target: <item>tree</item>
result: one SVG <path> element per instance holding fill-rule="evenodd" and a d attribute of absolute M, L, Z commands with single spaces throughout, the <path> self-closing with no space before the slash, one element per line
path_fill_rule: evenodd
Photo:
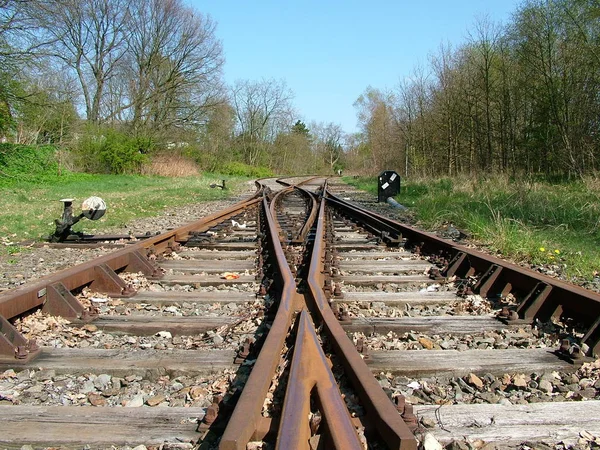
<path fill-rule="evenodd" d="M 292 94 L 283 81 L 267 80 L 257 81 L 237 80 L 231 91 L 231 100 L 236 116 L 237 137 L 245 162 L 252 165 L 256 165 L 264 155 L 267 149 L 279 133 L 289 129 L 293 114 L 291 102 Z"/>
<path fill-rule="evenodd" d="M 307 128 L 305 123 L 300 120 L 297 120 L 293 127 L 291 131 L 294 133 L 304 135 L 308 137 L 310 133 L 308 128 Z"/>
<path fill-rule="evenodd" d="M 375 171 L 382 167 L 392 164 L 398 160 L 398 128 L 395 126 L 393 114 L 393 99 L 391 94 L 380 91 L 369 86 L 362 95 L 358 98 L 354 104 L 358 111 L 358 120 L 364 137 L 371 150 L 372 160 L 372 166 Z"/>
<path fill-rule="evenodd" d="M 313 131 L 314 139 L 315 153 L 320 156 L 328 170 L 331 174 L 335 173 L 336 166 L 340 161 L 343 155 L 343 150 L 342 143 L 344 139 L 344 134 L 340 125 L 332 123 L 325 124 L 322 123 L 318 124 L 312 124 L 311 128 Z"/>
<path fill-rule="evenodd" d="M 102 104 L 106 85 L 115 74 L 119 63 L 127 50 L 126 39 L 130 17 L 131 0 L 32 0 L 24 4 L 24 8 L 29 18 L 38 29 L 35 36 L 36 44 L 43 51 L 42 55 L 57 61 L 76 74 L 81 90 L 87 118 L 91 123 L 99 123 L 102 118 Z"/>
<path fill-rule="evenodd" d="M 205 16 L 184 5 L 181 0 L 145 0 L 132 12 L 127 36 L 128 50 L 122 75 L 130 80 L 123 103 L 112 109 L 117 112 L 130 111 L 129 117 L 134 129 L 165 129 L 171 127 L 197 127 L 208 119 L 210 109 L 222 103 L 224 97 L 221 82 L 223 59 L 221 42 L 215 36 L 216 25 L 209 16 Z"/>

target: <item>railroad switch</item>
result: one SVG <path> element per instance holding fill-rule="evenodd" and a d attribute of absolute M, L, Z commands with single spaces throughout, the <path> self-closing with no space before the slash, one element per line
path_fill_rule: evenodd
<path fill-rule="evenodd" d="M 73 235 L 76 239 L 80 239 L 84 237 L 83 233 L 73 233 L 71 227 L 80 221 L 83 217 L 93 220 L 98 220 L 106 213 L 106 204 L 101 198 L 93 196 L 86 199 L 82 204 L 82 211 L 78 216 L 73 216 L 73 208 L 72 206 L 74 199 L 70 198 L 65 198 L 60 200 L 63 204 L 63 212 L 61 218 L 54 221 L 56 226 L 54 233 L 47 238 L 51 242 L 63 242 Z"/>

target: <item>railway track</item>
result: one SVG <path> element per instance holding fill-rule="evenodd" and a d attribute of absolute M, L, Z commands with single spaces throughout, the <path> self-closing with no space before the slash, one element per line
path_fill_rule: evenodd
<path fill-rule="evenodd" d="M 143 445 L 147 448 L 314 448 L 439 448 L 443 444 L 454 448 L 515 447 L 526 442 L 531 447 L 578 444 L 582 449 L 600 445 L 600 364 L 591 357 L 600 353 L 600 296 L 413 229 L 349 203 L 340 196 L 348 187 L 315 176 L 280 180 L 258 180 L 255 196 L 189 225 L 127 245 L 117 251 L 0 294 L 0 443 L 2 447 L 121 448 Z"/>

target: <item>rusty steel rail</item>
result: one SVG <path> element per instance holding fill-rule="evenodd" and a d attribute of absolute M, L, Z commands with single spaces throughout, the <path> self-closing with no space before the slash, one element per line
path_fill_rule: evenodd
<path fill-rule="evenodd" d="M 323 420 L 329 435 L 325 437 L 328 441 L 326 447 L 342 450 L 362 450 L 362 446 L 351 418 L 329 365 L 329 361 L 325 355 L 318 339 L 317 333 L 306 309 L 302 309 L 300 315 L 293 355 L 279 430 L 276 449 L 280 450 L 295 449 L 309 449 L 309 440 L 311 436 L 311 425 L 309 417 L 311 398 L 311 394 L 314 394 L 323 413 Z"/>
<path fill-rule="evenodd" d="M 224 450 L 244 450 L 251 439 L 261 439 L 268 430 L 268 426 L 263 426 L 262 406 L 278 364 L 285 340 L 292 321 L 295 306 L 298 302 L 294 277 L 287 263 L 279 237 L 281 229 L 277 224 L 265 197 L 262 203 L 263 212 L 269 235 L 268 243 L 270 252 L 274 257 L 277 267 L 273 274 L 279 279 L 273 281 L 278 283 L 281 294 L 277 311 L 274 321 L 264 343 L 227 426 L 222 437 L 219 449 Z"/>
<path fill-rule="evenodd" d="M 270 205 L 271 213 L 273 217 L 276 217 L 275 212 L 276 204 L 281 201 L 284 196 L 288 194 L 294 189 L 298 190 L 300 192 L 307 198 L 310 203 L 310 212 L 308 217 L 297 234 L 291 240 L 291 244 L 302 244 L 305 240 L 313 225 L 317 215 L 318 209 L 317 198 L 313 193 L 301 187 L 302 185 L 307 184 L 316 179 L 321 177 L 311 177 L 295 185 L 284 181 L 281 179 L 277 179 L 277 182 L 287 188 L 278 192 L 274 197 Z"/>
<path fill-rule="evenodd" d="M 296 186 L 296 189 L 305 194 L 309 198 L 310 204 L 310 212 L 308 217 L 295 238 L 292 241 L 292 243 L 300 244 L 304 242 L 314 223 L 317 217 L 318 213 L 318 205 L 317 196 L 311 192 L 300 187 Z"/>
<path fill-rule="evenodd" d="M 94 313 L 85 309 L 70 292 L 86 286 L 113 296 L 130 296 L 135 294 L 116 273 L 120 271 L 142 272 L 149 277 L 158 277 L 162 275 L 148 259 L 148 254 L 159 254 L 170 248 L 174 249 L 188 238 L 191 231 L 204 231 L 217 224 L 260 202 L 259 191 L 254 196 L 200 220 L 170 231 L 149 238 L 112 253 L 44 277 L 36 281 L 8 291 L 0 293 L 0 359 L 17 359 L 23 362 L 29 361 L 36 355 L 37 347 L 27 342 L 7 320 L 41 306 L 45 311 L 83 320 L 90 320 L 94 318 Z"/>
<path fill-rule="evenodd" d="M 295 315 L 297 319 L 296 337 L 283 407 L 278 429 L 276 449 L 310 449 L 309 440 L 314 430 L 309 417 L 311 398 L 315 399 L 322 415 L 324 433 L 322 437 L 328 448 L 361 450 L 362 446 L 352 419 L 342 397 L 327 359 L 319 342 L 315 328 L 309 316 L 305 295 L 299 293 L 291 270 L 287 262 L 280 238 L 282 230 L 276 218 L 275 207 L 294 186 L 289 186 L 274 197 L 269 205 L 266 198 L 263 203 L 264 223 L 268 226 L 269 246 L 275 257 L 277 267 L 273 272 L 282 285 L 280 302 L 273 324 L 221 439 L 220 448 L 225 450 L 244 449 L 251 439 L 262 439 L 273 427 L 272 419 L 263 418 L 261 413 L 263 404 L 280 360 L 284 343 Z M 393 413 L 398 416 L 396 410 L 392 407 Z"/>
<path fill-rule="evenodd" d="M 416 449 L 416 440 L 400 414 L 373 376 L 329 307 L 323 288 L 325 242 L 324 238 L 325 218 L 324 214 L 325 202 L 321 202 L 319 209 L 312 208 L 308 218 L 317 219 L 316 235 L 312 249 L 308 279 L 309 291 L 302 294 L 297 293 L 295 281 L 286 260 L 280 239 L 282 230 L 276 219 L 276 208 L 293 185 L 275 195 L 270 204 L 264 199 L 263 209 L 270 238 L 269 245 L 276 257 L 277 267 L 274 271 L 283 285 L 279 308 L 272 326 L 221 440 L 220 448 L 226 450 L 245 448 L 250 439 L 261 439 L 273 426 L 261 414 L 262 406 L 281 357 L 284 342 L 296 311 L 296 337 L 276 445 L 276 449 L 309 449 L 309 439 L 317 426 L 309 419 L 312 398 L 322 413 L 323 429 L 322 438 L 327 448 L 360 450 L 362 446 L 353 421 L 342 397 L 330 367 L 330 363 L 321 347 L 309 309 L 315 318 L 314 322 L 323 326 L 368 415 L 367 419 L 390 448 L 408 450 Z M 317 205 L 315 195 L 310 196 Z"/>
<path fill-rule="evenodd" d="M 600 294 L 507 262 L 495 257 L 422 231 L 359 207 L 343 200 L 327 191 L 325 198 L 330 205 L 357 221 L 365 224 L 368 229 L 378 235 L 384 240 L 389 239 L 395 240 L 406 239 L 406 247 L 414 247 L 421 253 L 431 255 L 444 266 L 438 275 L 447 278 L 452 277 L 465 278 L 473 276 L 479 278 L 471 291 L 489 299 L 512 294 L 523 301 L 513 310 L 505 309 L 499 318 L 507 322 L 516 323 L 531 323 L 536 319 L 546 321 L 564 314 L 580 322 L 588 328 L 582 340 L 590 349 L 589 354 L 600 354 Z M 564 348 L 561 356 L 578 358 L 580 355 L 575 347 L 575 354 L 570 350 L 565 353 Z"/>
<path fill-rule="evenodd" d="M 322 321 L 325 331 L 329 337 L 361 401 L 367 412 L 368 419 L 377 430 L 390 449 L 414 450 L 417 446 L 416 439 L 395 407 L 385 393 L 356 349 L 332 311 L 322 287 L 324 283 L 324 265 L 326 257 L 325 222 L 325 202 L 321 202 L 314 245 L 312 252 L 308 278 L 309 288 L 309 293 L 317 313 Z"/>

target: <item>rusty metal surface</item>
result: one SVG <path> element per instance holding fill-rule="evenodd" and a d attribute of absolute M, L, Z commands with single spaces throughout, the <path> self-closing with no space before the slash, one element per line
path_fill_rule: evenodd
<path fill-rule="evenodd" d="M 310 450 L 309 441 L 311 434 L 311 430 L 309 418 L 311 398 L 313 392 L 322 410 L 323 418 L 330 436 L 331 448 L 342 450 L 351 449 L 361 450 L 362 446 L 353 423 L 329 366 L 328 361 L 322 349 L 313 324 L 306 309 L 303 309 L 300 314 L 298 328 L 282 414 L 276 448 L 279 450 L 296 449 Z"/>
<path fill-rule="evenodd" d="M 227 209 L 175 230 L 169 231 L 132 245 L 118 251 L 41 278 L 35 282 L 0 293 L 0 315 L 8 319 L 24 313 L 43 304 L 45 300 L 45 291 L 47 286 L 61 282 L 70 290 L 84 286 L 94 281 L 97 273 L 95 267 L 105 265 L 114 271 L 118 271 L 127 267 L 132 259 L 131 254 L 153 248 L 158 252 L 177 242 L 176 236 L 184 235 L 192 230 L 207 228 L 237 213 L 241 210 L 257 203 L 261 199 L 251 199 L 251 200 L 239 203 Z"/>
<path fill-rule="evenodd" d="M 291 186 L 277 193 L 269 205 L 266 198 L 263 205 L 269 238 L 268 244 L 275 257 L 277 267 L 273 274 L 278 274 L 282 288 L 280 302 L 273 324 L 221 439 L 220 449 L 244 449 L 250 440 L 264 436 L 262 410 L 263 404 L 280 360 L 284 343 L 292 322 L 295 310 L 301 311 L 298 317 L 296 341 L 278 433 L 277 449 L 310 449 L 309 440 L 316 430 L 312 429 L 309 419 L 311 408 L 311 397 L 315 400 L 322 415 L 324 437 L 328 448 L 345 449 L 358 449 L 362 448 L 354 425 L 330 368 L 330 363 L 324 353 L 309 315 L 305 295 L 297 293 L 297 287 L 281 244 L 282 229 L 276 219 L 276 205 L 292 190 Z M 403 423 L 390 401 L 385 398 L 391 407 L 390 411 Z"/>
<path fill-rule="evenodd" d="M 87 320 L 93 313 L 84 309 L 77 301 L 70 298 L 66 293 L 88 285 L 97 290 L 106 292 L 112 296 L 129 296 L 134 294 L 115 273 L 121 270 L 142 271 L 148 276 L 158 277 L 161 275 L 144 256 L 150 251 L 157 253 L 162 252 L 169 247 L 176 247 L 179 238 L 187 235 L 190 231 L 207 229 L 247 208 L 260 202 L 258 191 L 253 197 L 183 227 L 155 236 L 112 253 L 44 277 L 34 282 L 0 293 L 0 318 L 11 319 L 43 305 L 50 300 L 50 296 L 57 293 L 57 285 L 65 293 L 59 301 L 56 294 L 48 307 L 55 311 L 66 312 L 68 316 Z M 5 342 L 0 348 L 1 357 L 11 357 L 12 353 L 9 343 Z M 30 352 L 26 355 L 19 355 L 23 358 L 32 356 L 33 352 L 20 345 L 24 352 Z"/>
<path fill-rule="evenodd" d="M 310 202 L 310 211 L 309 215 L 307 219 L 296 236 L 293 238 L 292 242 L 297 243 L 303 243 L 311 229 L 316 219 L 318 212 L 318 205 L 316 195 L 306 190 L 296 186 L 298 190 L 306 195 Z"/>
<path fill-rule="evenodd" d="M 279 361 L 284 340 L 291 323 L 294 304 L 301 310 L 283 410 L 278 433 L 277 449 L 295 448 L 308 449 L 310 436 L 316 432 L 310 425 L 311 397 L 317 401 L 325 424 L 327 448 L 345 449 L 361 448 L 361 444 L 345 403 L 340 393 L 306 307 L 316 313 L 317 322 L 323 324 L 346 371 L 368 414 L 368 418 L 390 448 L 416 449 L 416 440 L 395 407 L 385 394 L 335 317 L 328 303 L 323 290 L 324 222 L 324 202 L 319 208 L 317 233 L 312 251 L 309 279 L 309 292 L 300 297 L 280 243 L 281 228 L 276 222 L 276 205 L 291 190 L 291 186 L 276 195 L 269 206 L 265 199 L 264 208 L 273 248 L 276 253 L 278 268 L 275 272 L 288 277 L 274 323 L 238 402 L 221 441 L 220 449 L 243 449 L 260 427 L 262 405 Z"/>
<path fill-rule="evenodd" d="M 377 381 L 336 318 L 330 307 L 322 287 L 324 282 L 323 275 L 323 264 L 325 253 L 325 230 L 324 226 L 325 202 L 320 205 L 317 229 L 310 266 L 308 280 L 310 293 L 316 310 L 321 317 L 325 331 L 330 338 L 338 356 L 342 360 L 346 373 L 349 377 L 371 421 L 389 448 L 396 449 L 411 450 L 416 449 L 417 445 L 415 437 L 400 416 L 398 412 Z"/>
<path fill-rule="evenodd" d="M 224 450 L 245 449 L 247 444 L 260 426 L 262 417 L 262 408 L 264 400 L 279 362 L 285 339 L 291 324 L 296 298 L 296 284 L 292 273 L 287 263 L 279 238 L 280 229 L 276 223 L 266 199 L 263 199 L 263 208 L 270 236 L 268 242 L 273 253 L 278 266 L 277 272 L 281 286 L 281 296 L 279 300 L 279 306 L 273 323 L 244 388 L 239 400 L 222 437 L 219 448 Z"/>
<path fill-rule="evenodd" d="M 417 246 L 422 253 L 441 256 L 448 261 L 440 275 L 462 278 L 469 276 L 482 276 L 481 282 L 474 287 L 474 292 L 490 297 L 511 293 L 518 298 L 525 299 L 523 306 L 516 313 L 511 315 L 511 320 L 518 320 L 530 322 L 535 319 L 546 321 L 563 313 L 590 327 L 583 341 L 589 346 L 592 352 L 600 353 L 600 335 L 597 324 L 600 313 L 600 294 L 585 289 L 516 265 L 448 240 L 443 239 L 431 233 L 424 232 L 351 204 L 327 192 L 327 201 L 333 206 L 356 218 L 360 223 L 364 220 L 376 231 L 395 234 L 407 240 L 408 246 Z M 495 267 L 501 268 L 500 272 Z"/>

